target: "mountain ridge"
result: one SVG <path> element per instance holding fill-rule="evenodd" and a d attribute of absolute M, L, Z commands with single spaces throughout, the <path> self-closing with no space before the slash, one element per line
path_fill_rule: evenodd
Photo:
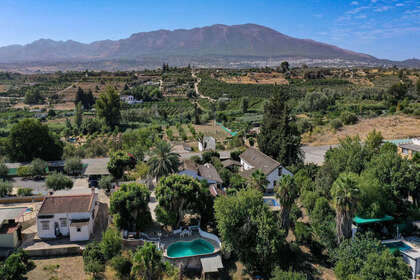
<path fill-rule="evenodd" d="M 249 23 L 247 24 L 229 25 L 217 24 L 189 29 L 177 29 L 171 30 L 163 29 L 147 32 L 132 33 L 129 37 L 116 40 L 100 40 L 85 44 L 74 40 L 58 41 L 50 39 L 39 39 L 24 45 L 11 45 L 0 48 L 0 63 L 16 65 L 23 64 L 54 64 L 67 62 L 84 64 L 89 63 L 93 65 L 103 61 L 114 61 L 117 65 L 119 60 L 130 60 L 140 68 L 147 60 L 146 66 L 160 66 L 162 62 L 168 61 L 176 65 L 186 64 L 190 63 L 212 67 L 223 66 L 239 66 L 264 64 L 264 60 L 275 58 L 275 64 L 283 58 L 288 58 L 293 63 L 308 60 L 310 64 L 334 63 L 340 65 L 359 65 L 405 64 L 420 68 L 420 60 L 412 59 L 401 62 L 379 59 L 371 55 L 352 51 L 329 44 L 315 41 L 311 39 L 301 39 L 292 37 L 265 26 Z"/>

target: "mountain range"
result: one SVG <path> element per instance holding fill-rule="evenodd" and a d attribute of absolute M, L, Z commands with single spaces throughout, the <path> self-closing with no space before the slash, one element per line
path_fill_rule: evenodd
<path fill-rule="evenodd" d="M 136 33 L 125 39 L 96 41 L 89 44 L 82 43 L 70 40 L 66 41 L 56 41 L 49 39 L 41 39 L 26 45 L 11 45 L 0 48 L 0 69 L 9 67 L 17 69 L 22 68 L 40 69 L 47 68 L 58 70 L 74 70 L 81 69 L 104 70 L 124 70 L 159 67 L 165 62 L 171 65 L 185 65 L 190 64 L 203 67 L 229 67 L 272 66 L 280 64 L 282 60 L 287 60 L 292 64 L 299 64 L 335 66 L 370 65 L 396 65 L 408 67 L 420 67 L 420 60 L 414 59 L 399 62 L 379 59 L 372 56 L 343 49 L 335 46 L 306 39 L 299 39 L 288 36 L 267 27 L 255 24 L 227 25 L 216 24 L 211 26 L 190 29 L 164 30 Z"/>

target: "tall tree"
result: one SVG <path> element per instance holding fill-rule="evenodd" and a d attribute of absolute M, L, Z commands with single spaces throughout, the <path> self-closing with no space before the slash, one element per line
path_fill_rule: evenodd
<path fill-rule="evenodd" d="M 298 187 L 293 177 L 289 175 L 283 175 L 279 182 L 277 183 L 276 192 L 276 198 L 279 200 L 281 208 L 280 213 L 280 218 L 282 226 L 286 233 L 287 233 L 290 225 L 290 221 L 289 216 L 290 212 L 295 200 L 298 196 L 299 192 Z"/>
<path fill-rule="evenodd" d="M 141 278 L 145 280 L 157 280 L 162 279 L 165 272 L 169 264 L 165 264 L 162 260 L 162 253 L 152 242 L 146 242 L 142 247 L 138 247 L 133 257 L 133 261 L 132 274 Z"/>
<path fill-rule="evenodd" d="M 289 63 L 287 61 L 283 61 L 281 64 L 281 68 L 283 73 L 285 73 L 289 71 Z"/>
<path fill-rule="evenodd" d="M 337 239 L 339 244 L 345 239 L 351 238 L 352 234 L 351 228 L 353 215 L 355 213 L 357 200 L 359 191 L 357 178 L 358 179 L 357 175 L 353 173 L 341 173 L 337 179 L 334 183 L 331 191 L 336 212 L 336 223 Z"/>
<path fill-rule="evenodd" d="M 258 136 L 258 144 L 262 152 L 276 159 L 285 166 L 297 164 L 302 162 L 301 141 L 301 136 L 296 125 L 295 117 L 291 114 L 291 110 L 287 104 L 287 98 L 286 94 L 276 93 L 265 106 L 263 121 L 260 134 Z"/>
<path fill-rule="evenodd" d="M 248 99 L 249 98 L 245 97 L 242 100 L 242 113 L 247 113 L 248 111 L 249 106 Z"/>
<path fill-rule="evenodd" d="M 200 192 L 200 183 L 196 180 L 189 176 L 185 175 L 173 174 L 161 179 L 156 189 L 156 197 L 159 203 L 156 210 L 157 219 L 165 225 L 170 225 L 174 227 L 178 227 L 184 217 L 184 214 L 189 211 L 193 211 L 197 209 L 197 203 L 201 203 L 200 200 L 201 193 Z"/>
<path fill-rule="evenodd" d="M 82 113 L 83 115 L 82 104 L 80 101 L 75 107 L 74 118 L 74 123 L 78 130 L 80 130 L 82 124 L 83 118 Z"/>
<path fill-rule="evenodd" d="M 24 275 L 35 268 L 35 265 L 33 261 L 29 259 L 28 255 L 20 248 L 18 251 L 10 255 L 5 261 L 5 262 L 0 264 L 0 279 L 5 280 L 23 280 L 27 278 Z"/>
<path fill-rule="evenodd" d="M 150 192 L 146 186 L 138 183 L 131 183 L 129 184 L 123 184 L 119 190 L 113 193 L 110 199 L 110 211 L 113 215 L 117 226 L 119 229 L 123 229 L 135 231 L 141 230 L 151 222 L 151 214 L 148 205 L 150 198 Z"/>
<path fill-rule="evenodd" d="M 221 196 L 216 198 L 214 206 L 218 232 L 223 242 L 224 249 L 229 252 L 235 252 L 241 262 L 245 264 L 246 268 L 253 273 L 258 273 L 266 279 L 270 277 L 273 270 L 276 265 L 284 265 L 288 262 L 285 241 L 284 231 L 282 230 L 274 213 L 270 211 L 263 201 L 262 193 L 255 189 L 251 188 L 247 188 L 238 191 L 236 195 L 228 196 Z"/>
<path fill-rule="evenodd" d="M 118 151 L 111 154 L 110 159 L 107 165 L 107 168 L 114 178 L 119 179 L 124 175 L 124 171 L 129 168 L 131 169 L 135 167 L 136 162 L 134 158 L 124 151 Z"/>
<path fill-rule="evenodd" d="M 96 109 L 98 117 L 104 119 L 106 124 L 111 128 L 113 128 L 118 125 L 119 125 L 121 116 L 120 109 L 121 105 L 120 102 L 120 98 L 118 94 L 115 89 L 111 87 L 107 87 L 106 91 L 100 95 L 96 102 Z"/>
<path fill-rule="evenodd" d="M 89 243 L 83 251 L 84 270 L 89 273 L 92 273 L 94 279 L 97 279 L 98 274 L 105 271 L 105 257 L 99 245 L 100 244 L 95 241 L 90 243 Z"/>
<path fill-rule="evenodd" d="M 180 164 L 179 159 L 180 155 L 176 153 L 171 152 L 171 146 L 168 142 L 160 141 L 153 150 L 153 155 L 148 162 L 150 175 L 158 179 L 169 174 L 177 172 Z"/>
<path fill-rule="evenodd" d="M 56 135 L 52 133 L 46 125 L 42 125 L 38 120 L 32 119 L 25 119 L 20 121 L 12 127 L 8 136 L 8 148 L 9 157 L 13 160 L 21 162 L 25 162 L 30 161 L 35 158 L 39 158 L 45 160 L 57 160 L 61 158 L 63 151 L 63 144 Z"/>

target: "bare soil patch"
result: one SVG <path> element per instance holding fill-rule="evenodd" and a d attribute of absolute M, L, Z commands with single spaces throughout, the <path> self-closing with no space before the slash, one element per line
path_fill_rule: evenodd
<path fill-rule="evenodd" d="M 84 271 L 83 259 L 82 256 L 69 256 L 67 257 L 60 257 L 50 258 L 36 259 L 32 260 L 36 263 L 36 268 L 28 273 L 27 276 L 28 280 L 46 280 L 50 279 L 71 280 L 86 280 L 90 277 L 86 275 Z M 57 278 L 51 278 L 55 276 Z"/>
<path fill-rule="evenodd" d="M 201 132 L 205 135 L 203 136 L 210 136 L 214 137 L 217 141 L 221 141 L 226 140 L 224 139 L 230 135 L 218 125 L 217 124 L 213 125 L 213 121 L 211 124 L 199 125 L 194 125 L 195 128 L 197 132 Z"/>
<path fill-rule="evenodd" d="M 386 116 L 369 119 L 360 120 L 357 124 L 345 126 L 341 129 L 335 132 L 328 128 L 323 129 L 321 132 L 312 135 L 306 134 L 303 135 L 303 143 L 310 146 L 314 146 L 338 144 L 340 139 L 344 138 L 347 136 L 352 136 L 359 135 L 363 141 L 370 132 L 374 129 L 381 132 L 385 140 L 386 139 L 402 139 L 416 137 L 420 136 L 420 118 L 403 115 L 393 115 L 391 116 Z"/>
<path fill-rule="evenodd" d="M 285 79 L 283 74 L 274 72 L 272 73 L 249 73 L 248 72 L 246 76 L 239 76 L 225 77 L 221 78 L 221 80 L 228 83 L 241 84 L 271 84 L 286 85 L 290 83 Z"/>

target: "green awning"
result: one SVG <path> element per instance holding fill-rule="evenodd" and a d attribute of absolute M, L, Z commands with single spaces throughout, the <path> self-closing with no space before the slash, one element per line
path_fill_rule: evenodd
<path fill-rule="evenodd" d="M 357 216 L 353 218 L 353 222 L 357 224 L 365 224 L 381 222 L 385 222 L 394 220 L 394 218 L 392 216 L 386 215 L 385 216 L 381 218 L 377 218 L 365 219 Z"/>

